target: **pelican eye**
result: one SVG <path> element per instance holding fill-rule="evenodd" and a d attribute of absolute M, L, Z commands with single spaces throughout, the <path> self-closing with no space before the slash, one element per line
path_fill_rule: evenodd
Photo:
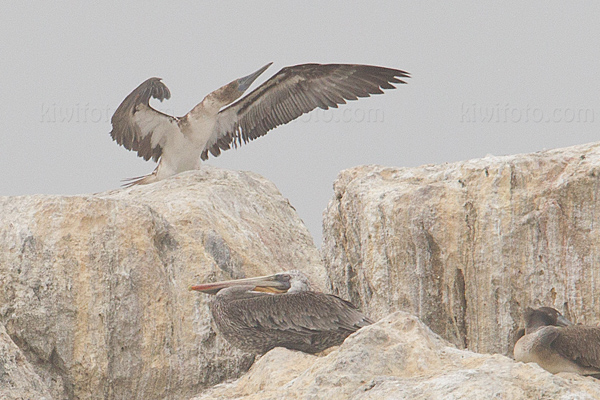
<path fill-rule="evenodd" d="M 291 286 L 290 284 L 291 276 L 287 274 L 279 274 L 275 276 L 276 281 L 284 285 L 286 290 L 290 288 Z"/>

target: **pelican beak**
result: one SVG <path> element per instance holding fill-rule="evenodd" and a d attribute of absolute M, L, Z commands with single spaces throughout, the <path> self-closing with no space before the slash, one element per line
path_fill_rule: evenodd
<path fill-rule="evenodd" d="M 268 64 L 267 64 L 257 71 L 245 77 L 237 79 L 238 86 L 238 90 L 242 93 L 246 91 L 255 80 L 260 75 L 272 64 L 272 62 Z"/>
<path fill-rule="evenodd" d="M 189 290 L 199 291 L 208 294 L 215 295 L 222 289 L 233 286 L 238 286 L 242 285 L 249 286 L 254 286 L 254 291 L 258 291 L 272 293 L 285 293 L 290 287 L 289 282 L 282 282 L 277 280 L 276 275 L 272 275 L 252 278 L 249 278 L 211 283 L 190 286 Z"/>
<path fill-rule="evenodd" d="M 557 326 L 568 326 L 573 325 L 573 323 L 560 314 L 557 319 Z"/>

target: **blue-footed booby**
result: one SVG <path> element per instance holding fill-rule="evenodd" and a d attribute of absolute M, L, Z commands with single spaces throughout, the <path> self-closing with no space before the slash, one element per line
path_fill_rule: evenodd
<path fill-rule="evenodd" d="M 352 304 L 336 296 L 313 291 L 307 277 L 299 271 L 289 271 L 267 276 L 191 286 L 190 289 L 217 296 L 209 304 L 213 318 L 220 333 L 230 344 L 245 351 L 257 354 L 262 354 L 276 347 L 283 347 L 313 354 L 342 343 L 347 336 L 364 326 L 370 325 L 372 321 L 364 315 Z"/>
<path fill-rule="evenodd" d="M 524 335 L 516 342 L 514 350 L 514 357 L 516 361 L 529 362 L 534 362 L 551 373 L 570 372 L 585 375 L 595 375 L 600 374 L 600 327 L 594 326 L 574 325 L 560 314 L 556 309 L 549 307 L 542 307 L 538 309 L 533 309 L 528 307 L 524 313 L 525 327 Z"/>
<path fill-rule="evenodd" d="M 159 162 L 156 168 L 150 175 L 131 179 L 129 185 L 153 183 L 184 171 L 198 168 L 201 160 L 206 160 L 209 153 L 216 157 L 224 150 L 241 145 L 262 136 L 279 125 L 285 124 L 318 107 L 325 110 L 358 98 L 383 93 L 382 89 L 395 89 L 393 83 L 402 84 L 407 83 L 399 78 L 409 78 L 409 73 L 401 70 L 367 65 L 341 64 L 307 64 L 285 67 L 243 98 L 239 99 L 250 86 L 271 64 L 271 62 L 250 75 L 233 81 L 209 94 L 182 118 L 165 114 L 149 106 L 150 97 L 162 101 L 171 97 L 170 91 L 159 77 L 150 78 L 141 84 L 123 100 L 112 117 L 112 138 L 119 144 L 146 160 L 152 159 Z"/>

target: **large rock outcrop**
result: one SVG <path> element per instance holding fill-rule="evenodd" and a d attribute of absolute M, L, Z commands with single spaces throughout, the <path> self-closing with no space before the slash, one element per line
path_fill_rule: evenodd
<path fill-rule="evenodd" d="M 458 346 L 480 352 L 510 354 L 512 334 L 519 324 L 522 311 L 526 306 L 554 306 L 575 322 L 596 324 L 600 315 L 599 289 L 600 275 L 600 143 L 537 153 L 485 158 L 442 165 L 428 165 L 416 168 L 388 168 L 380 166 L 362 166 L 341 172 L 334 186 L 334 195 L 325 212 L 323 253 L 334 293 L 352 301 L 373 317 L 380 318 L 395 310 L 405 310 L 415 314 L 437 333 Z"/>
<path fill-rule="evenodd" d="M 325 356 L 314 356 L 277 347 L 262 357 L 246 375 L 234 382 L 216 386 L 192 400 L 234 399 L 238 400 L 321 399 L 375 400 L 388 399 L 400 400 L 451 399 L 459 400 L 504 399 L 518 400 L 531 399 L 566 400 L 570 399 L 591 400 L 600 398 L 600 385 L 593 378 L 569 374 L 552 375 L 534 364 L 517 363 L 502 355 L 485 355 L 457 349 L 434 333 L 415 317 L 404 312 L 397 312 L 368 327 L 363 328 L 349 337 L 341 346 Z"/>
<path fill-rule="evenodd" d="M 255 357 L 232 349 L 214 331 L 207 305 L 208 296 L 188 291 L 189 285 L 214 279 L 227 279 L 266 274 L 288 269 L 298 269 L 307 273 L 314 282 L 325 282 L 325 274 L 318 251 L 295 211 L 270 182 L 253 173 L 227 171 L 207 167 L 154 184 L 92 195 L 0 197 L 0 321 L 55 399 L 187 399 L 205 387 L 239 375 L 250 367 Z"/>

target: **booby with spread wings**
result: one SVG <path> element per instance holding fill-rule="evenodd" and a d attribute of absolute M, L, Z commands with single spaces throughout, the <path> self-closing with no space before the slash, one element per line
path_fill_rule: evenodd
<path fill-rule="evenodd" d="M 160 112 L 149 105 L 151 97 L 160 100 L 169 99 L 172 94 L 160 78 L 150 78 L 141 84 L 123 100 L 112 117 L 112 138 L 120 145 L 135 152 L 145 160 L 152 159 L 159 162 L 156 168 L 150 175 L 132 179 L 128 185 L 146 184 L 161 180 L 184 171 L 198 168 L 201 160 L 207 160 L 209 153 L 216 157 L 223 151 L 261 137 L 277 126 L 285 124 L 318 107 L 325 110 L 358 98 L 383 93 L 382 89 L 395 89 L 394 84 L 404 84 L 403 78 L 408 78 L 409 74 L 402 70 L 366 65 L 344 64 L 303 64 L 284 68 L 246 96 L 239 99 L 250 86 L 272 63 L 245 77 L 237 79 L 207 95 L 202 101 L 183 117 L 176 117 Z"/>

